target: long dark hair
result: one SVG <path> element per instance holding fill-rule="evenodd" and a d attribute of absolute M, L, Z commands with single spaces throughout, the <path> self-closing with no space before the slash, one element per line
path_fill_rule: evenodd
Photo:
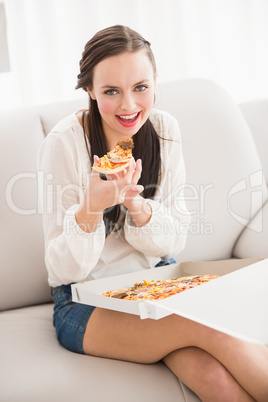
<path fill-rule="evenodd" d="M 94 35 L 92 39 L 87 42 L 80 63 L 80 72 L 76 89 L 82 88 L 86 91 L 93 88 L 93 79 L 94 67 L 101 61 L 109 57 L 117 55 L 126 52 L 135 52 L 144 49 L 152 65 L 155 77 L 156 75 L 156 66 L 150 43 L 139 34 L 126 26 L 116 25 L 100 31 Z M 160 172 L 161 159 L 160 154 L 160 143 L 159 138 L 150 120 L 149 118 L 145 123 L 133 137 L 134 144 L 133 155 L 136 161 L 139 157 L 142 161 L 142 174 L 139 182 L 144 188 L 142 195 L 145 198 L 153 198 L 155 194 Z M 101 118 L 96 100 L 89 98 L 89 111 L 87 118 L 88 138 L 85 138 L 88 154 L 92 165 L 94 155 L 102 156 L 109 151 L 103 130 Z M 119 228 L 118 224 L 121 208 L 119 204 L 104 211 L 104 220 L 106 227 L 107 236 L 111 231 Z M 89 141 L 90 148 L 89 148 L 86 141 Z"/>

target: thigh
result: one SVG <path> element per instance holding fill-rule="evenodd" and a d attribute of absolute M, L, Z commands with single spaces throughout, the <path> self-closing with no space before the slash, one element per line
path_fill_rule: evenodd
<path fill-rule="evenodd" d="M 87 325 L 84 337 L 83 346 L 86 354 L 136 362 L 143 363 L 150 363 L 158 361 L 171 352 L 179 348 L 189 346 L 193 343 L 193 339 L 199 329 L 203 326 L 187 319 L 176 315 L 171 315 L 158 320 L 149 319 L 141 320 L 139 316 L 98 308 L 96 308 L 93 313 Z"/>

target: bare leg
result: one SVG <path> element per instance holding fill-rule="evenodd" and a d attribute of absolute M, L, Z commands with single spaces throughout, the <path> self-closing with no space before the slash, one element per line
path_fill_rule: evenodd
<path fill-rule="evenodd" d="M 216 331 L 202 326 L 201 330 L 206 331 L 200 335 L 196 345 L 207 351 L 225 366 L 240 385 L 259 402 L 264 402 L 268 401 L 268 349 L 263 345 L 259 345 L 241 341 L 235 338 L 226 335 Z M 208 336 L 209 342 L 204 338 Z"/>
<path fill-rule="evenodd" d="M 144 363 L 151 363 L 163 359 L 171 353 L 183 348 L 194 346 L 208 353 L 224 366 L 243 390 L 259 402 L 268 402 L 268 350 L 264 346 L 246 343 L 179 316 L 172 315 L 159 320 L 141 320 L 138 316 L 97 308 L 92 315 L 87 326 L 84 338 L 84 347 L 85 353 L 92 355 L 130 361 Z"/>
<path fill-rule="evenodd" d="M 253 402 L 254 400 L 235 380 L 226 369 L 224 366 L 208 353 L 196 347 L 186 347 L 173 352 L 163 358 L 164 362 L 177 377 L 194 392 L 204 402 L 222 402 L 226 401 L 231 402 L 237 401 L 246 402 Z"/>

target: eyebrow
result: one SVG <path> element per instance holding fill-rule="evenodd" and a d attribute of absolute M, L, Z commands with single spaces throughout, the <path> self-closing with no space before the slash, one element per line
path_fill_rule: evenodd
<path fill-rule="evenodd" d="M 133 86 L 137 86 L 143 83 L 145 83 L 149 82 L 149 79 L 145 79 L 143 80 L 142 80 L 134 84 Z M 109 85 L 104 85 L 100 87 L 103 88 L 116 89 L 118 88 L 117 86 Z"/>

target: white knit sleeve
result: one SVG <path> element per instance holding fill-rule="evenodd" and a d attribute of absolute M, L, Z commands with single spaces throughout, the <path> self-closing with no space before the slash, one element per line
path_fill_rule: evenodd
<path fill-rule="evenodd" d="M 100 219 L 97 229 L 94 233 L 86 233 L 81 230 L 77 224 L 75 217 L 76 210 L 83 192 L 80 185 L 76 151 L 75 146 L 68 138 L 61 133 L 55 133 L 51 132 L 42 144 L 38 157 L 38 163 L 39 177 L 42 178 L 42 186 L 39 186 L 39 199 L 42 203 L 43 223 L 45 242 L 45 260 L 48 273 L 48 278 L 49 284 L 53 287 L 74 282 L 83 281 L 95 266 L 98 260 L 104 245 L 105 237 L 105 230 L 103 220 Z"/>

